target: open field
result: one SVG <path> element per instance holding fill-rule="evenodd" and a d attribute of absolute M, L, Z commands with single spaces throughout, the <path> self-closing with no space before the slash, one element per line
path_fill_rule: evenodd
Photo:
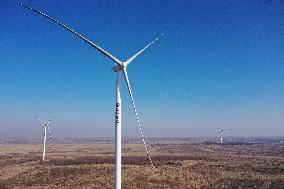
<path fill-rule="evenodd" d="M 284 188 L 284 147 L 283 138 L 273 139 L 265 138 L 263 139 L 256 139 L 251 142 L 241 143 L 242 139 L 227 140 L 227 143 L 223 145 L 216 144 L 214 139 L 153 139 L 149 140 L 149 148 L 151 152 L 153 161 L 156 167 L 155 169 L 150 166 L 141 142 L 135 139 L 124 141 L 123 146 L 122 188 L 175 188 L 179 189 L 188 188 L 278 188 Z M 54 147 L 48 150 L 46 158 L 48 161 L 44 162 L 40 162 L 42 145 L 40 140 L 29 141 L 25 140 L 4 141 L 0 141 L 0 188 L 101 188 L 113 188 L 114 160 L 114 143 L 110 140 L 100 140 L 83 139 L 79 140 L 59 140 L 54 142 Z"/>

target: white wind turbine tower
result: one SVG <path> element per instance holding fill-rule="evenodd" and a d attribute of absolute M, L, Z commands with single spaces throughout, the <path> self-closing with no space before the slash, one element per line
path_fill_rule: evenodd
<path fill-rule="evenodd" d="M 148 158 L 152 166 L 154 167 L 148 150 L 146 144 L 142 131 L 134 100 L 129 80 L 127 72 L 127 66 L 138 56 L 146 49 L 151 45 L 159 39 L 157 38 L 149 44 L 126 61 L 121 61 L 100 47 L 83 36 L 72 29 L 46 14 L 20 3 L 18 4 L 36 13 L 49 19 L 60 26 L 73 34 L 78 37 L 105 56 L 109 58 L 114 62 L 115 62 L 115 66 L 113 67 L 113 71 L 117 73 L 116 90 L 115 118 L 115 157 L 115 189 L 121 189 L 121 72 L 123 73 L 126 83 L 130 97 L 137 122 L 143 142 Z"/>
<path fill-rule="evenodd" d="M 50 119 L 46 122 L 41 120 L 38 116 L 35 116 L 35 120 L 36 119 L 41 122 L 42 126 L 44 126 L 44 135 L 43 146 L 43 150 L 42 161 L 45 161 L 46 147 L 46 140 L 47 138 L 46 139 L 47 134 L 47 130 L 48 130 L 50 138 L 51 140 L 51 135 L 49 125 L 51 123 L 51 119 Z"/>

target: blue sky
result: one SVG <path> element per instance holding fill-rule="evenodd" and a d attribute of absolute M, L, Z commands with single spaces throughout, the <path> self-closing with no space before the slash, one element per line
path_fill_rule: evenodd
<path fill-rule="evenodd" d="M 284 131 L 284 34 L 284 1 L 273 1 L 195 1 L 99 1 L 45 1 L 41 0 L 33 1 L 22 0 L 21 2 L 50 15 L 74 29 L 121 60 L 126 60 L 162 33 L 166 34 L 157 43 L 147 50 L 128 67 L 129 76 L 145 135 L 152 137 L 176 137 L 215 136 L 217 127 L 234 129 L 230 135 L 241 136 L 270 136 L 283 135 Z M 0 116 L 1 137 L 38 137 L 42 131 L 32 115 L 37 112 L 44 120 L 53 117 L 55 121 L 54 135 L 58 137 L 114 137 L 115 73 L 111 72 L 113 63 L 94 49 L 50 21 L 17 5 L 16 1 L 2 2 L 0 29 Z M 125 85 L 123 82 L 122 98 L 123 102 L 123 136 L 140 137 Z"/>

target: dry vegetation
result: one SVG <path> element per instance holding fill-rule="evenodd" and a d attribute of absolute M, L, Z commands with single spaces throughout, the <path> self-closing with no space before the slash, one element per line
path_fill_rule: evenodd
<path fill-rule="evenodd" d="M 122 183 L 122 188 L 175 188 L 179 189 L 194 188 L 284 188 L 284 176 L 283 172 L 284 166 L 284 143 L 257 144 L 246 144 L 234 143 L 222 145 L 212 143 L 207 143 L 200 139 L 193 140 L 179 139 L 152 139 L 150 142 L 150 147 L 156 168 L 154 169 L 149 165 L 142 144 L 135 140 L 125 141 L 123 145 L 123 163 L 122 172 L 123 176 Z M 40 141 L 26 142 L 28 141 L 13 141 L 0 143 L 0 189 L 11 188 L 98 188 L 113 188 L 114 160 L 114 145 L 112 141 L 106 140 L 80 140 L 76 141 L 57 141 L 54 145 L 53 150 L 48 152 L 46 158 L 49 160 L 45 162 L 40 162 L 41 154 L 41 146 Z"/>

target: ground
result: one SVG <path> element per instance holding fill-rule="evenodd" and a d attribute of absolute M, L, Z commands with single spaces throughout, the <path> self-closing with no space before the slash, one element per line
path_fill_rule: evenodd
<path fill-rule="evenodd" d="M 198 138 L 194 139 L 149 139 L 149 147 L 155 168 L 151 167 L 148 160 L 142 144 L 137 138 L 123 141 L 122 174 L 122 188 L 126 189 L 131 188 L 137 189 L 168 188 L 184 189 L 189 188 L 217 189 L 222 188 L 226 189 L 237 188 L 280 188 L 284 189 L 284 146 L 283 139 L 273 140 L 265 138 L 247 142 L 243 139 L 234 140 L 239 142 L 227 141 L 222 145 L 218 144 L 214 139 L 205 139 Z M 53 147 L 50 143 L 46 157 L 47 161 L 40 162 L 42 145 L 40 140 L 30 140 L 18 139 L 16 140 L 0 140 L 0 189 L 13 188 L 17 189 L 22 188 L 27 188 L 31 189 L 38 188 L 96 188 L 101 189 L 113 188 L 114 182 L 114 144 L 112 140 L 103 139 L 99 140 L 87 139 L 58 140 L 53 143 Z"/>

